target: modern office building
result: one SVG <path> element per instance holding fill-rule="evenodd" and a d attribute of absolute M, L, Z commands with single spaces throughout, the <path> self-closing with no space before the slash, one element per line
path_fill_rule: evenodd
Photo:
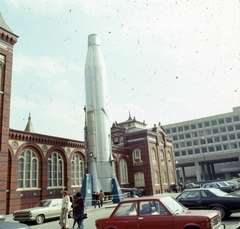
<path fill-rule="evenodd" d="M 173 146 L 179 174 L 180 178 L 180 182 L 198 181 L 218 179 L 226 179 L 239 176 L 240 172 L 240 107 L 234 107 L 232 112 L 211 116 L 193 120 L 166 125 L 164 126 L 167 136 L 173 138 Z"/>

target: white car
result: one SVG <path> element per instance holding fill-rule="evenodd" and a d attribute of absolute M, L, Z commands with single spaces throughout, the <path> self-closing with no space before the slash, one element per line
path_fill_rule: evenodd
<path fill-rule="evenodd" d="M 37 203 L 35 207 L 21 210 L 15 211 L 14 211 L 13 215 L 13 219 L 16 221 L 25 222 L 30 221 L 34 221 L 38 224 L 39 224 L 43 223 L 46 219 L 50 219 L 59 217 L 61 212 L 62 204 L 62 199 L 47 199 L 45 200 L 41 200 L 41 201 Z M 72 217 L 72 208 L 69 212 L 69 217 Z"/>

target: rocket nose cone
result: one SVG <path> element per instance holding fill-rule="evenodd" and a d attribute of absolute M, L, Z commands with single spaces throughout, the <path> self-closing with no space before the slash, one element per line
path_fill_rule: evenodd
<path fill-rule="evenodd" d="M 92 34 L 88 36 L 88 46 L 93 45 L 99 45 L 100 47 L 100 40 L 97 34 Z"/>

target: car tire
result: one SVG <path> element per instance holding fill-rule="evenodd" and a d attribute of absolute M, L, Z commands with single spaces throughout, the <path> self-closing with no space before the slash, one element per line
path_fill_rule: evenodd
<path fill-rule="evenodd" d="M 69 219 L 70 218 L 73 218 L 73 211 L 71 210 L 68 214 Z"/>
<path fill-rule="evenodd" d="M 35 222 L 36 220 L 36 224 L 42 224 L 44 221 L 45 220 L 44 215 L 39 215 L 37 216 Z"/>
<path fill-rule="evenodd" d="M 215 206 L 211 209 L 219 211 L 222 219 L 227 219 L 230 215 L 226 209 L 225 209 L 221 206 Z"/>

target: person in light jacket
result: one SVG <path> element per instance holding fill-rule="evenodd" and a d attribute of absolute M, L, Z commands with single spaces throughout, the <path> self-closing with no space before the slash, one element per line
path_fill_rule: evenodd
<path fill-rule="evenodd" d="M 60 224 L 61 229 L 69 229 L 69 225 L 68 214 L 70 210 L 71 206 L 71 204 L 70 199 L 67 191 L 65 191 L 67 190 L 63 191 L 62 207 L 61 211 L 59 224 Z"/>

